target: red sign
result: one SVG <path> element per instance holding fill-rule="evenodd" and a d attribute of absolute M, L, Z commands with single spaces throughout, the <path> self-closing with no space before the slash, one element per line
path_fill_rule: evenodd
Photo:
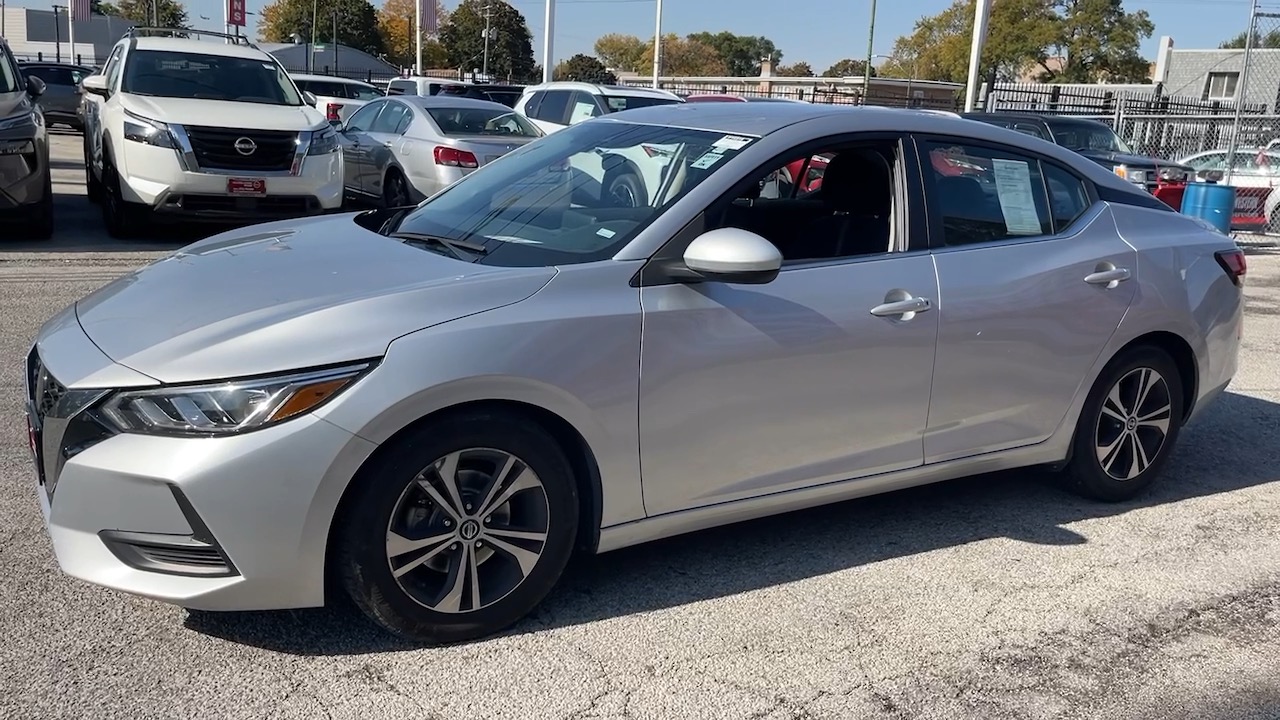
<path fill-rule="evenodd" d="M 245 0 L 226 0 L 227 4 L 227 13 L 228 23 L 235 26 L 246 27 L 246 4 Z"/>
<path fill-rule="evenodd" d="M 266 194 L 266 181 L 263 179 L 246 179 L 232 178 L 227 180 L 227 192 L 231 195 L 261 196 Z"/>

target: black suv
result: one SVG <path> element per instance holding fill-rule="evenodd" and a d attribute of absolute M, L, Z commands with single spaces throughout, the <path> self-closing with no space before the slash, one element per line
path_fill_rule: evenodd
<path fill-rule="evenodd" d="M 25 216 L 25 222 L 16 222 L 7 218 L 0 219 L 0 226 L 6 229 L 0 238 L 7 238 L 14 234 L 22 234 L 46 240 L 53 235 L 54 214 L 47 128 L 37 100 L 46 87 L 38 77 L 25 77 L 5 41 L 0 37 L 0 216 Z M 17 233 L 10 233 L 7 228 L 19 228 Z"/>
<path fill-rule="evenodd" d="M 1106 124 L 1095 120 L 1077 117 L 1008 112 L 974 112 L 962 114 L 965 118 L 1003 127 L 1028 134 L 1071 149 L 1153 193 L 1161 183 L 1180 183 L 1195 178 L 1195 169 L 1169 161 L 1138 155 Z"/>

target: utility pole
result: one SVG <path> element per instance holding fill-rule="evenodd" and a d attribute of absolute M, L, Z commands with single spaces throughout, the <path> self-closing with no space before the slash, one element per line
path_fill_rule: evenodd
<path fill-rule="evenodd" d="M 662 0 L 656 0 L 655 37 L 653 67 L 652 87 L 656 89 L 660 88 L 660 82 L 662 58 L 662 18 L 663 4 Z"/>
<path fill-rule="evenodd" d="M 869 29 L 868 48 L 866 62 L 864 69 L 864 81 L 862 89 L 862 104 L 866 105 L 869 98 L 873 57 L 874 39 L 875 24 L 877 11 L 876 6 L 876 0 L 871 0 L 871 15 Z"/>
<path fill-rule="evenodd" d="M 489 69 L 490 41 L 491 33 L 491 16 L 492 5 L 487 3 L 484 8 L 485 16 L 484 43 L 484 50 L 482 70 L 482 74 L 488 79 Z"/>

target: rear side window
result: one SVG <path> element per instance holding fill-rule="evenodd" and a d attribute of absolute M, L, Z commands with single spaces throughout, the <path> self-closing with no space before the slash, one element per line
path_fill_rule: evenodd
<path fill-rule="evenodd" d="M 926 175 L 932 187 L 928 188 L 931 206 L 940 217 L 945 246 L 960 246 L 1006 240 L 1021 240 L 1055 233 L 1053 216 L 1050 211 L 1040 164 L 1037 159 L 1006 151 L 962 144 L 926 142 L 924 147 L 928 160 Z"/>
<path fill-rule="evenodd" d="M 563 124 L 567 113 L 569 100 L 571 93 L 567 91 L 546 91 L 537 110 L 536 119 L 559 124 Z"/>

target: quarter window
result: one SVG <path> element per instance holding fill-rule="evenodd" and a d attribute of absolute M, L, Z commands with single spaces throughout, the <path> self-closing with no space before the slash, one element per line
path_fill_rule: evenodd
<path fill-rule="evenodd" d="M 1054 234 L 1055 216 L 1050 210 L 1039 160 L 1017 154 L 960 144 L 929 142 L 924 144 L 929 159 L 932 203 L 941 217 L 944 243 L 949 247 L 1033 237 Z"/>
<path fill-rule="evenodd" d="M 1087 188 L 1079 178 L 1061 168 L 1043 162 L 1042 169 L 1049 196 L 1049 204 L 1055 233 L 1062 233 L 1089 208 L 1090 204 Z"/>

